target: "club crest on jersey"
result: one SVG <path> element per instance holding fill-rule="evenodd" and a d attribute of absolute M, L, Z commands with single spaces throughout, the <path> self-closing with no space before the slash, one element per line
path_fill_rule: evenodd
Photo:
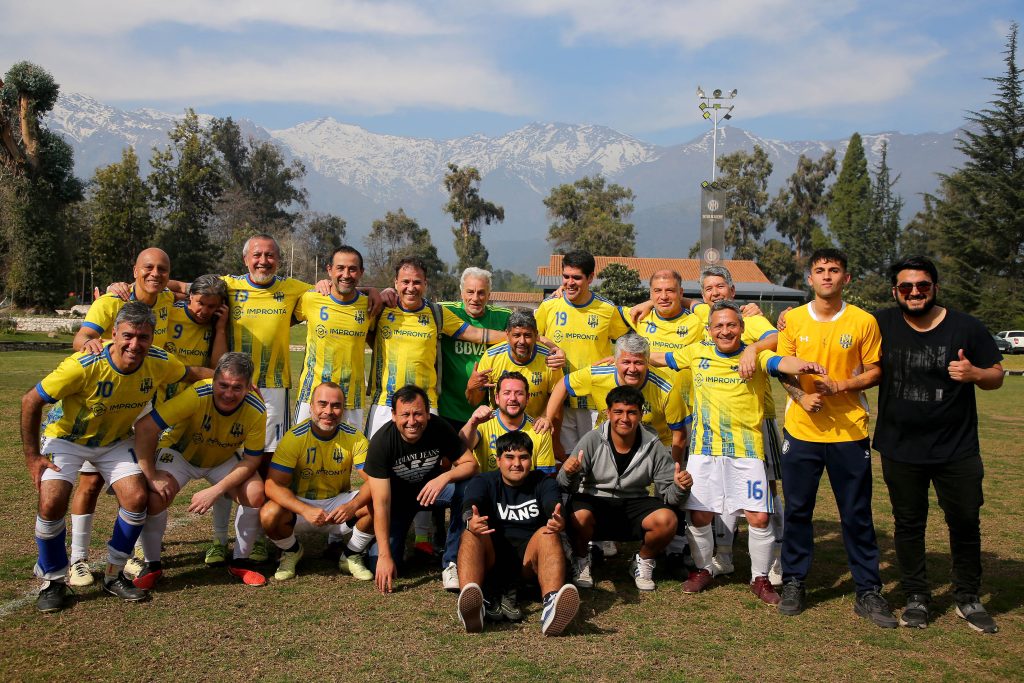
<path fill-rule="evenodd" d="M 531 378 L 531 383 L 535 385 L 539 385 L 542 381 L 542 372 L 533 372 Z"/>
<path fill-rule="evenodd" d="M 139 387 L 139 391 L 142 393 L 148 393 L 152 391 L 153 387 L 153 383 L 151 378 L 147 377 L 142 380 Z"/>
<path fill-rule="evenodd" d="M 418 321 L 421 326 L 426 326 L 430 323 L 429 316 L 425 314 L 418 315 Z"/>
<path fill-rule="evenodd" d="M 284 293 L 282 292 L 275 292 L 273 295 L 273 299 L 277 302 L 279 303 L 284 301 L 285 297 Z"/>
<path fill-rule="evenodd" d="M 650 403 L 645 400 L 642 407 L 643 413 L 645 415 L 651 415 L 653 411 L 652 412 L 652 407 Z"/>
<path fill-rule="evenodd" d="M 233 423 L 229 433 L 234 437 L 238 437 L 242 436 L 243 432 L 243 426 L 239 423 Z"/>
<path fill-rule="evenodd" d="M 344 454 L 340 448 L 336 447 L 333 452 L 332 457 L 333 461 L 339 464 L 344 460 Z"/>
<path fill-rule="evenodd" d="M 159 316 L 161 320 L 167 320 L 168 316 L 168 312 L 167 312 L 166 308 L 161 308 L 159 311 Z"/>
<path fill-rule="evenodd" d="M 198 432 L 193 434 L 192 439 L 193 443 L 200 443 L 202 442 L 204 437 L 199 433 Z"/>
<path fill-rule="evenodd" d="M 688 325 L 678 325 L 676 332 L 679 337 L 683 337 L 687 336 L 688 332 Z"/>
<path fill-rule="evenodd" d="M 852 335 L 848 334 L 841 335 L 839 340 L 840 346 L 844 349 L 848 349 L 852 346 L 853 340 Z"/>
<path fill-rule="evenodd" d="M 360 310 L 355 313 L 354 319 L 356 323 L 361 325 L 365 322 L 366 318 L 364 311 Z"/>
<path fill-rule="evenodd" d="M 323 325 L 316 325 L 315 332 L 318 338 L 322 339 L 326 337 L 327 333 L 327 328 Z"/>
<path fill-rule="evenodd" d="M 595 314 L 589 314 L 588 316 L 587 323 L 590 328 L 595 329 L 599 326 L 599 317 Z"/>

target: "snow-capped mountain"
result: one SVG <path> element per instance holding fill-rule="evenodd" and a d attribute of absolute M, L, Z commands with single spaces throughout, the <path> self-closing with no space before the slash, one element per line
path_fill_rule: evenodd
<path fill-rule="evenodd" d="M 379 134 L 326 117 L 281 130 L 268 130 L 251 121 L 238 121 L 246 134 L 276 140 L 288 154 L 306 164 L 311 209 L 337 213 L 348 220 L 350 242 L 359 243 L 373 220 L 400 206 L 431 230 L 441 254 L 451 257 L 450 219 L 440 211 L 445 199 L 442 182 L 448 163 L 478 167 L 483 178 L 481 194 L 505 207 L 506 223 L 485 229 L 484 240 L 495 266 L 529 272 L 546 260 L 548 222 L 542 200 L 553 186 L 599 172 L 611 181 L 630 187 L 636 195 L 634 219 L 640 254 L 686 253 L 697 237 L 699 186 L 711 173 L 712 131 L 681 145 L 656 146 L 602 126 L 535 122 L 497 137 L 474 135 L 448 140 L 421 139 Z M 180 116 L 151 109 L 126 112 L 77 94 L 62 95 L 46 122 L 50 129 L 65 136 L 75 149 L 76 171 L 87 179 L 97 167 L 118 161 L 124 146 L 134 146 L 145 169 L 153 147 L 165 146 L 168 132 Z M 899 179 L 896 189 L 906 200 L 905 219 L 921 206 L 920 194 L 936 188 L 936 173 L 947 172 L 959 164 L 955 132 L 909 135 L 892 132 L 862 135 L 870 166 L 877 165 L 883 141 L 888 144 L 888 162 Z M 792 172 L 801 153 L 816 159 L 834 147 L 840 160 L 849 141 L 782 141 L 762 138 L 737 127 L 719 129 L 718 155 L 761 145 L 775 166 L 768 189 L 774 194 Z"/>

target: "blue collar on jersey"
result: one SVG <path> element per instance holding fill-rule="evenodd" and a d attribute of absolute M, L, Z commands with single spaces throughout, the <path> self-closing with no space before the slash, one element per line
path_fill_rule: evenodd
<path fill-rule="evenodd" d="M 524 363 L 521 363 L 516 360 L 512 352 L 512 348 L 511 343 L 507 341 L 507 353 L 512 363 L 519 367 L 526 367 L 535 359 L 538 352 L 537 343 L 534 343 L 533 351 L 529 360 Z"/>
<path fill-rule="evenodd" d="M 666 322 L 670 322 L 678 319 L 685 316 L 689 313 L 686 309 L 682 309 L 679 314 L 670 318 L 664 318 L 658 313 L 656 309 L 653 309 L 654 314 L 658 319 Z"/>
<path fill-rule="evenodd" d="M 426 308 L 427 304 L 427 300 L 423 297 L 422 302 L 420 307 L 416 309 L 406 309 L 401 305 L 401 301 L 397 303 L 397 308 L 402 311 L 408 313 L 416 313 Z"/>
<path fill-rule="evenodd" d="M 341 428 L 340 422 L 336 427 L 333 433 L 326 437 L 322 437 L 317 433 L 311 418 L 310 419 L 310 432 L 317 440 L 325 442 L 329 442 L 337 436 L 338 432 Z"/>
<path fill-rule="evenodd" d="M 591 293 L 590 299 L 585 303 L 578 305 L 574 304 L 568 299 L 564 293 L 563 293 L 562 297 L 565 303 L 575 308 L 582 308 L 587 306 L 592 303 L 596 295 L 592 291 Z"/>
<path fill-rule="evenodd" d="M 117 367 L 117 366 L 114 362 L 110 353 L 111 343 L 104 346 L 103 356 L 114 371 L 121 375 L 130 375 L 137 371 L 142 367 L 143 363 L 133 370 L 128 372 L 123 371 Z"/>
<path fill-rule="evenodd" d="M 715 344 L 714 349 L 716 355 L 721 358 L 731 358 L 735 357 L 743 352 L 747 345 L 741 342 L 740 346 L 738 350 L 730 354 L 724 354 L 720 352 Z"/>
<path fill-rule="evenodd" d="M 229 416 L 234 414 L 238 412 L 246 402 L 246 398 L 248 395 L 248 391 L 236 408 L 230 411 L 226 412 L 222 411 L 217 407 L 215 399 L 212 399 L 212 404 L 214 408 L 220 415 L 225 416 Z M 212 384 L 211 387 L 212 390 Z"/>
<path fill-rule="evenodd" d="M 355 295 L 353 299 L 347 301 L 339 299 L 334 297 L 332 293 L 329 293 L 328 296 L 331 300 L 340 305 L 351 305 L 357 302 L 361 294 L 357 289 Z"/>
<path fill-rule="evenodd" d="M 518 427 L 516 427 L 511 429 L 502 421 L 500 409 L 495 411 L 496 417 L 499 423 L 507 432 L 516 431 L 521 431 L 525 427 L 527 423 L 525 409 L 524 410 L 522 420 L 522 424 Z"/>
<path fill-rule="evenodd" d="M 649 368 L 645 373 L 644 382 L 637 389 L 643 391 L 641 390 L 645 387 L 649 380 L 650 374 Z M 620 381 L 619 373 L 616 367 L 615 377 L 616 385 L 619 386 L 624 386 Z"/>
<path fill-rule="evenodd" d="M 272 278 L 270 282 L 264 285 L 257 284 L 252 281 L 248 272 L 244 277 L 248 284 L 255 288 L 262 289 L 268 289 L 276 283 L 276 275 Z"/>

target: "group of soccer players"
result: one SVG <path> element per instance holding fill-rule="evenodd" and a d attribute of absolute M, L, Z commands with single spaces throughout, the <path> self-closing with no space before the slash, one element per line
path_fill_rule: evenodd
<path fill-rule="evenodd" d="M 629 565 L 637 590 L 652 591 L 657 557 L 683 572 L 683 592 L 699 593 L 733 570 L 732 540 L 739 518 L 747 519 L 752 593 L 787 616 L 801 613 L 813 542 L 811 515 L 822 467 L 829 468 L 857 590 L 856 611 L 881 626 L 895 625 L 878 578 L 878 553 L 871 521 L 866 411 L 862 391 L 879 380 L 879 334 L 873 318 L 840 299 L 848 277 L 844 255 L 827 249 L 811 256 L 809 280 L 816 300 L 791 312 L 781 335 L 753 304 L 740 309 L 728 270 L 710 266 L 701 275 L 701 300 L 684 298 L 679 273 L 661 270 L 650 277 L 651 300 L 630 310 L 592 293 L 595 259 L 584 251 L 564 255 L 561 290 L 533 312 L 490 306 L 490 272 L 470 267 L 462 274 L 460 302 L 439 304 L 428 299 L 425 266 L 414 257 L 400 260 L 388 291 L 360 287 L 364 264 L 358 250 L 342 246 L 329 256 L 326 279 L 315 285 L 276 275 L 282 254 L 273 237 L 255 234 L 242 248 L 247 274 L 175 282 L 166 253 L 148 248 L 137 257 L 134 283 L 118 283 L 94 304 L 74 342 L 76 352 L 24 396 L 21 427 L 26 460 L 40 497 L 36 528 L 41 612 L 64 609 L 74 587 L 95 581 L 87 559 L 95 499 L 104 487 L 116 494 L 119 507 L 102 580 L 103 589 L 128 601 L 144 600 L 162 578 L 161 547 L 171 502 L 188 483 L 203 478 L 210 484 L 191 495 L 189 512 L 212 512 L 214 539 L 204 558 L 252 586 L 267 583 L 264 567 L 278 552 L 275 581 L 294 579 L 305 552 L 300 535 L 314 531 L 328 534 L 327 551 L 343 571 L 388 593 L 404 565 L 408 531 L 415 526 L 415 548 L 439 555 L 443 587 L 458 592 L 457 614 L 468 631 L 480 631 L 487 620 L 520 620 L 519 594 L 536 584 L 540 587 L 542 632 L 557 636 L 576 616 L 580 589 L 594 586 L 591 557 L 617 553 L 617 542 L 641 542 Z M 288 328 L 299 321 L 307 324 L 305 355 L 296 392 L 292 392 Z M 769 377 L 780 377 L 790 394 L 784 443 L 775 424 Z M 72 506 L 72 553 L 65 551 L 65 515 Z M 231 502 L 237 503 L 234 549 L 228 553 Z M 53 404 L 39 438 L 44 405 Z M 353 489 L 354 469 L 367 484 Z M 373 349 L 367 382 L 365 349 Z M 779 482 L 788 502 L 783 516 Z"/>

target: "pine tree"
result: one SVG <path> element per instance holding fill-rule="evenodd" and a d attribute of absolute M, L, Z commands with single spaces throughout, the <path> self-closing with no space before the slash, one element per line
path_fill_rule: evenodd
<path fill-rule="evenodd" d="M 469 266 L 490 269 L 489 255 L 481 240 L 481 223 L 489 225 L 493 222 L 504 222 L 504 208 L 484 199 L 479 194 L 480 172 L 474 167 L 459 168 L 455 163 L 448 163 L 449 172 L 444 177 L 444 186 L 449 195 L 449 199 L 443 209 L 459 224 L 452 229 L 455 239 L 455 251 L 458 257 L 457 268 L 460 272 Z"/>
<path fill-rule="evenodd" d="M 829 229 L 848 259 L 849 272 L 857 279 L 866 273 L 876 271 L 877 255 L 879 245 L 870 233 L 872 202 L 871 180 L 860 133 L 854 133 L 850 139 L 837 181 L 832 188 L 826 211 Z"/>
<path fill-rule="evenodd" d="M 600 285 L 595 290 L 598 294 L 621 306 L 632 306 L 647 300 L 649 296 L 649 291 L 642 287 L 639 272 L 619 263 L 611 263 L 596 275 L 601 281 Z"/>
<path fill-rule="evenodd" d="M 151 213 L 149 188 L 139 174 L 139 161 L 133 149 L 129 147 L 122 151 L 122 161 L 95 170 L 89 200 L 92 226 L 91 235 L 91 254 L 95 281 L 102 283 L 130 280 L 133 265 L 139 252 L 152 244 L 154 233 L 154 225 Z"/>

